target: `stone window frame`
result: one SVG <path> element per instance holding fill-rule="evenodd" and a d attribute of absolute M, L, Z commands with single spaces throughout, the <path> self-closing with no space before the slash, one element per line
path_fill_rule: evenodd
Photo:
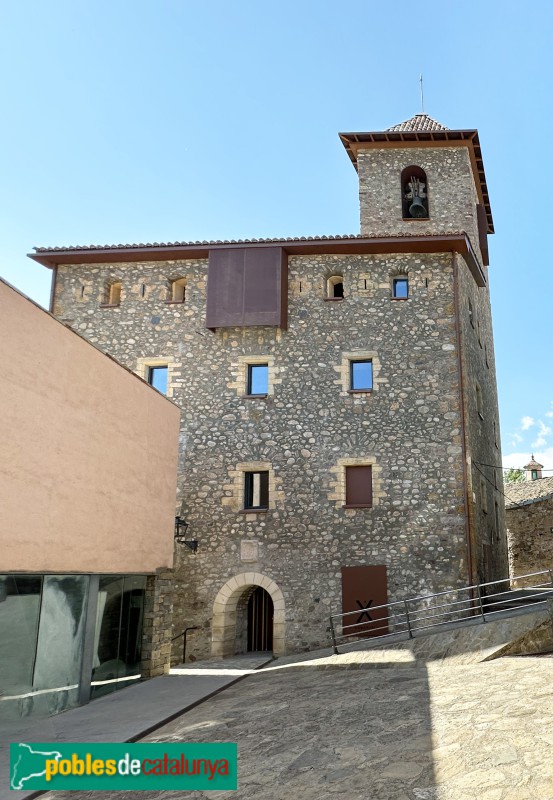
<path fill-rule="evenodd" d="M 381 364 L 377 352 L 373 350 L 358 350 L 342 352 L 340 365 L 333 365 L 334 371 L 338 373 L 339 378 L 332 383 L 341 387 L 340 395 L 345 397 L 351 395 L 370 395 L 379 389 L 380 385 L 388 382 L 387 379 L 380 376 L 381 370 Z M 351 365 L 351 361 L 362 361 L 367 360 L 372 361 L 373 377 L 372 390 L 352 390 L 350 387 Z"/>
<path fill-rule="evenodd" d="M 100 308 L 116 308 L 121 306 L 123 283 L 122 278 L 114 278 L 105 281 L 103 289 L 103 298 L 100 303 Z"/>
<path fill-rule="evenodd" d="M 163 301 L 167 304 L 176 304 L 183 305 L 186 301 L 186 295 L 188 287 L 188 278 L 181 276 L 168 279 L 168 297 Z"/>
<path fill-rule="evenodd" d="M 229 481 L 223 485 L 223 492 L 222 505 L 235 513 L 246 515 L 266 514 L 270 511 L 274 510 L 284 502 L 285 495 L 281 488 L 281 479 L 276 476 L 272 463 L 268 461 L 249 461 L 247 462 L 239 462 L 228 470 Z M 245 474 L 254 472 L 269 472 L 268 489 L 268 506 L 264 508 L 244 508 L 245 491 Z"/>
<path fill-rule="evenodd" d="M 409 300 L 411 297 L 409 275 L 408 270 L 400 267 L 391 272 L 389 278 L 390 299 L 394 301 L 400 301 L 404 302 Z M 407 281 L 407 297 L 395 297 L 395 282 L 398 280 L 403 280 Z"/>
<path fill-rule="evenodd" d="M 176 366 L 176 359 L 172 356 L 164 357 L 145 357 L 137 359 L 136 373 L 149 384 L 149 368 L 154 367 L 167 366 L 167 391 L 165 397 L 172 398 L 174 394 L 175 384 L 175 377 L 177 377 Z"/>
<path fill-rule="evenodd" d="M 337 509 L 343 509 L 348 514 L 354 514 L 359 511 L 366 513 L 377 507 L 386 496 L 382 484 L 382 467 L 374 456 L 367 455 L 362 457 L 345 457 L 338 459 L 336 463 L 329 471 L 332 477 L 330 484 L 330 490 L 327 494 L 328 500 L 332 501 Z M 372 506 L 360 508 L 346 507 L 346 467 L 369 465 L 372 469 Z"/>
<path fill-rule="evenodd" d="M 344 288 L 345 284 L 343 275 L 335 274 L 330 276 L 326 279 L 325 288 L 325 301 L 337 302 L 338 301 L 343 301 L 345 296 L 344 293 Z M 335 297 L 334 293 L 334 287 L 341 283 L 342 285 L 342 296 Z"/>
<path fill-rule="evenodd" d="M 277 377 L 280 370 L 275 364 L 275 358 L 271 355 L 245 355 L 239 357 L 237 361 L 231 363 L 230 372 L 234 379 L 226 385 L 230 388 L 234 389 L 239 397 L 245 399 L 253 399 L 264 400 L 274 395 L 274 387 L 282 383 L 282 379 Z M 265 365 L 266 364 L 268 368 L 268 391 L 266 395 L 248 395 L 248 380 L 249 366 Z"/>

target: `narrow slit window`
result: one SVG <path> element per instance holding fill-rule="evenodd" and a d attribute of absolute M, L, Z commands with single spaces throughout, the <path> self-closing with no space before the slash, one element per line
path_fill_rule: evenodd
<path fill-rule="evenodd" d="M 258 472 L 245 472 L 244 509 L 267 509 L 269 504 L 269 471 L 260 471 Z"/>
<path fill-rule="evenodd" d="M 167 394 L 168 382 L 168 367 L 164 364 L 159 366 L 152 366 L 148 368 L 148 375 L 147 379 L 149 384 L 163 394 Z"/>
<path fill-rule="evenodd" d="M 350 361 L 350 391 L 372 391 L 373 387 L 373 367 L 372 360 L 368 359 L 364 360 L 358 360 Z"/>
<path fill-rule="evenodd" d="M 372 479 L 372 466 L 346 466 L 345 471 L 345 480 L 346 488 L 345 507 L 358 507 L 367 508 L 372 507 L 373 502 Z"/>
<path fill-rule="evenodd" d="M 408 299 L 409 295 L 409 285 L 408 278 L 404 277 L 393 278 L 392 287 L 392 295 L 394 299 Z"/>
<path fill-rule="evenodd" d="M 344 295 L 344 285 L 342 276 L 333 276 L 328 279 L 327 284 L 327 298 L 330 299 L 339 300 L 343 299 Z"/>
<path fill-rule="evenodd" d="M 483 407 L 482 393 L 480 385 L 477 382 L 476 387 L 476 399 L 477 413 L 482 420 L 484 418 Z"/>
<path fill-rule="evenodd" d="M 247 391 L 248 396 L 266 396 L 268 393 L 268 364 L 248 364 Z"/>

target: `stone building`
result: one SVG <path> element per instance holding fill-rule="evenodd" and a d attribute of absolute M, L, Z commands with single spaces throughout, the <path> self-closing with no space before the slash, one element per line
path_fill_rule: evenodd
<path fill-rule="evenodd" d="M 532 455 L 531 461 L 524 467 L 524 480 L 519 483 L 508 483 L 506 490 L 506 518 L 510 576 L 514 578 L 545 570 L 553 570 L 553 477 L 542 478 L 543 465 L 539 464 Z M 529 578 L 516 581 L 515 585 L 519 586 L 536 584 L 536 579 Z"/>
<path fill-rule="evenodd" d="M 54 713 L 125 686 L 140 678 L 163 673 L 168 665 L 171 648 L 172 579 L 176 477 L 180 411 L 173 403 L 0 279 L 0 357 L 3 367 L 0 388 L 1 451 L 0 468 L 0 721 L 28 715 Z"/>
<path fill-rule="evenodd" d="M 430 593 L 508 574 L 501 481 L 484 465 L 498 463 L 501 456 L 488 276 L 487 237 L 493 226 L 477 130 L 451 130 L 421 114 L 384 132 L 341 134 L 341 140 L 359 176 L 361 233 L 347 236 L 38 249 L 31 257 L 53 270 L 52 311 L 99 347 L 165 391 L 182 409 L 177 514 L 188 523 L 188 538 L 197 542 L 197 552 L 177 546 L 174 593 L 175 633 L 195 625 L 189 647 L 192 658 L 271 648 L 276 654 L 325 644 L 328 613 L 368 608 L 399 598 Z"/>

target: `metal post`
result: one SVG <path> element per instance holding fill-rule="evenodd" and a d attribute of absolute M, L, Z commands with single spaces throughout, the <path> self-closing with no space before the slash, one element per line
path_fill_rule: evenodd
<path fill-rule="evenodd" d="M 331 635 L 332 645 L 334 654 L 339 654 L 336 641 L 335 633 L 332 616 L 330 616 L 330 622 L 329 631 Z"/>
<path fill-rule="evenodd" d="M 479 584 L 476 586 L 477 590 L 478 598 L 480 611 L 481 619 L 482 617 L 482 622 L 485 623 L 486 621 L 483 607 L 481 590 Z"/>
<path fill-rule="evenodd" d="M 94 657 L 95 653 L 94 648 L 95 635 L 97 622 L 97 613 L 100 575 L 90 575 L 88 585 L 87 605 L 86 610 L 82 651 L 80 672 L 79 676 L 78 699 L 79 706 L 86 704 L 90 701 L 91 691 L 91 683 Z"/>
<path fill-rule="evenodd" d="M 410 619 L 407 601 L 404 601 L 405 614 L 407 623 L 408 633 L 410 639 L 414 638 L 413 637 L 412 629 L 411 628 Z"/>

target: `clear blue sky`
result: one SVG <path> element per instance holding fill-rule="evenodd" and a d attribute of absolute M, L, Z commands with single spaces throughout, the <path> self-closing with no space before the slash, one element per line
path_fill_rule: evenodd
<path fill-rule="evenodd" d="M 527 3 L 493 0 L 340 3 L 321 0 L 281 0 L 277 3 L 170 0 L 51 0 L 4 0 L 0 9 L 1 126 L 0 215 L 0 274 L 34 299 L 47 305 L 50 274 L 25 257 L 34 246 L 348 233 L 359 232 L 356 175 L 338 138 L 337 131 L 380 130 L 419 112 L 418 73 L 425 75 L 425 111 L 450 128 L 479 128 L 496 229 L 490 240 L 492 293 L 504 455 L 516 464 L 533 449 L 553 469 L 553 373 L 550 367 L 549 331 L 553 276 L 546 231 L 551 224 L 553 161 L 550 156 L 553 4 L 544 0 Z"/>

